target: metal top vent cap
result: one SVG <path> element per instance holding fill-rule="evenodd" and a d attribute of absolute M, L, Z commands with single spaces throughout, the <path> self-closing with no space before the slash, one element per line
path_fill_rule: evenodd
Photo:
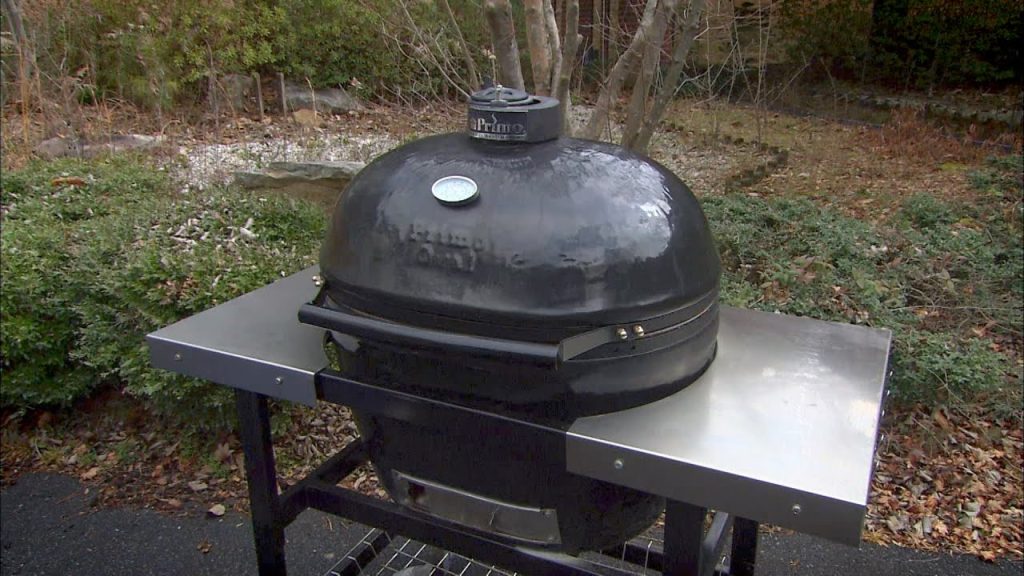
<path fill-rule="evenodd" d="M 468 110 L 468 130 L 472 138 L 505 142 L 524 142 L 528 143 L 541 142 L 558 138 L 562 131 L 562 122 L 558 100 L 548 97 L 531 95 L 524 91 L 496 85 L 476 92 L 471 95 Z"/>

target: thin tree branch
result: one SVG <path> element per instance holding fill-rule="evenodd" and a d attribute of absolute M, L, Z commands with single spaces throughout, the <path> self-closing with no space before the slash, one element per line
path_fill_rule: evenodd
<path fill-rule="evenodd" d="M 686 57 L 691 49 L 697 36 L 699 22 L 705 7 L 705 0 L 692 0 L 684 19 L 677 14 L 677 22 L 681 23 L 680 35 L 674 48 L 672 56 L 672 61 L 661 86 L 656 96 L 650 113 L 645 117 L 643 125 L 634 143 L 634 150 L 646 152 L 655 129 L 664 113 L 670 99 L 674 96 L 685 62 Z"/>
<path fill-rule="evenodd" d="M 656 72 L 660 63 L 663 45 L 665 38 L 665 32 L 676 11 L 678 0 L 662 0 L 657 9 L 654 25 L 644 48 L 644 52 L 639 74 L 634 84 L 621 143 L 624 147 L 632 149 L 640 130 L 647 111 L 647 103 Z"/>
<path fill-rule="evenodd" d="M 12 0 L 2 0 L 2 6 L 6 14 L 6 19 L 15 42 L 18 53 L 18 71 L 19 83 L 24 87 L 29 87 L 36 67 L 35 54 L 25 31 L 24 25 L 18 5 Z"/>
<path fill-rule="evenodd" d="M 609 60 L 613 60 L 617 61 L 619 57 L 619 45 L 621 34 L 619 29 L 620 25 L 620 0 L 609 0 L 609 14 L 608 37 L 609 50 L 608 52 Z"/>
<path fill-rule="evenodd" d="M 461 50 L 464 63 L 466 67 L 470 85 L 469 87 L 471 92 L 480 88 L 481 84 L 472 53 L 467 44 L 458 22 L 448 0 L 439 0 L 442 8 L 448 17 L 450 26 L 453 29 Z"/>
<path fill-rule="evenodd" d="M 583 38 L 579 33 L 579 0 L 567 0 L 567 26 L 564 48 L 561 59 L 561 67 L 556 96 L 560 102 L 560 111 L 562 118 L 563 130 L 566 134 L 570 133 L 569 113 L 570 103 L 569 91 L 572 72 L 576 59 L 576 54 Z"/>
<path fill-rule="evenodd" d="M 647 0 L 640 24 L 628 48 L 620 57 L 608 75 L 605 85 L 600 94 L 594 110 L 582 134 L 585 139 L 598 139 L 602 132 L 610 113 L 611 106 L 618 98 L 626 78 L 636 66 L 642 54 L 642 49 L 652 32 L 658 0 Z"/>
<path fill-rule="evenodd" d="M 469 92 L 474 89 L 470 86 L 468 91 L 460 82 L 456 81 L 449 73 L 450 68 L 454 73 L 454 67 L 442 65 L 437 59 L 433 51 L 430 47 L 431 42 L 416 23 L 414 18 L 408 10 L 407 4 L 404 0 L 400 0 L 397 4 L 401 7 L 409 29 L 413 34 L 417 42 L 419 48 L 425 55 L 430 62 L 453 88 L 459 91 L 464 97 L 469 98 Z M 433 43 L 440 53 L 441 50 L 440 44 L 432 37 Z M 391 36 L 386 29 L 386 25 L 382 25 L 382 32 L 386 35 Z M 396 38 L 395 39 L 400 45 L 401 41 Z"/>

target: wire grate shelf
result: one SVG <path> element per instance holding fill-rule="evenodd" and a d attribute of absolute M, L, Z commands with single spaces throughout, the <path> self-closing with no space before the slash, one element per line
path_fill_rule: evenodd
<path fill-rule="evenodd" d="M 393 575 L 408 576 L 517 576 L 516 572 L 511 572 L 496 566 L 481 563 L 451 552 L 442 550 L 414 541 L 398 537 L 393 539 L 386 533 L 378 529 L 372 529 L 333 567 L 324 576 L 389 576 Z"/>
<path fill-rule="evenodd" d="M 490 564 L 483 563 L 452 552 L 443 550 L 401 537 L 393 537 L 379 529 L 371 529 L 323 576 L 519 576 L 515 572 Z M 627 560 L 625 554 L 620 557 L 596 553 L 584 553 L 583 557 L 596 569 L 607 569 L 610 574 L 630 573 L 636 576 L 649 576 L 658 573 L 648 567 L 649 554 L 644 556 L 641 562 Z M 648 551 L 659 554 L 663 543 L 659 537 L 634 539 L 635 544 Z"/>

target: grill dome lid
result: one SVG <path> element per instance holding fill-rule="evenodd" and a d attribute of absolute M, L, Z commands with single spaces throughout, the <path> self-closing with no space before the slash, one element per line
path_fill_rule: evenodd
<path fill-rule="evenodd" d="M 719 260 L 703 212 L 687 186 L 666 168 L 647 158 L 611 144 L 544 135 L 544 130 L 560 130 L 557 101 L 499 87 L 475 94 L 469 105 L 470 132 L 424 137 L 381 156 L 358 173 L 338 201 L 321 254 L 321 270 L 329 299 L 367 314 L 410 323 L 504 337 L 520 335 L 540 341 L 560 339 L 596 327 L 660 317 L 718 298 Z M 525 128 L 495 128 L 476 120 L 485 117 L 498 125 L 518 118 Z M 524 138 L 494 138 L 521 134 Z"/>

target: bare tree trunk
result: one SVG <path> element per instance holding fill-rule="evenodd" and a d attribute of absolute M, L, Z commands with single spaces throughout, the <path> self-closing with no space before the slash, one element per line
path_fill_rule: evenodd
<path fill-rule="evenodd" d="M 546 95 L 550 94 L 551 71 L 551 54 L 545 14 L 544 13 L 544 0 L 525 0 L 525 18 L 527 38 L 531 64 L 533 83 L 533 94 Z"/>
<path fill-rule="evenodd" d="M 601 61 L 604 61 L 606 53 L 605 52 L 603 28 L 603 4 L 602 0 L 593 0 L 591 30 L 591 44 L 598 55 Z"/>
<path fill-rule="evenodd" d="M 567 12 L 567 24 L 564 47 L 561 59 L 561 68 L 555 96 L 560 101 L 560 110 L 562 117 L 563 131 L 568 135 L 571 131 L 568 117 L 570 102 L 569 92 L 572 70 L 576 60 L 576 54 L 583 37 L 579 33 L 579 0 L 568 0 L 566 8 Z"/>
<path fill-rule="evenodd" d="M 620 31 L 620 0 L 609 0 L 609 30 L 608 34 L 609 42 L 609 61 L 617 61 L 619 57 L 619 45 L 621 36 Z"/>
<path fill-rule="evenodd" d="M 673 17 L 678 6 L 678 0 L 662 0 L 658 7 L 652 31 L 644 48 L 644 52 L 639 74 L 634 84 L 631 98 L 627 111 L 627 118 L 622 139 L 621 145 L 627 148 L 632 148 L 641 127 L 647 111 L 648 96 L 654 81 L 655 74 L 660 63 L 666 30 Z"/>
<path fill-rule="evenodd" d="M 485 10 L 498 66 L 498 82 L 504 86 L 521 90 L 525 90 L 517 43 L 509 0 L 485 0 Z"/>
<path fill-rule="evenodd" d="M 559 33 L 557 21 L 554 9 L 552 4 L 552 0 L 543 0 L 543 4 L 545 21 L 545 26 L 548 36 L 548 43 L 551 54 L 551 62 L 550 93 L 557 96 L 558 90 L 558 85 L 561 73 L 562 51 L 559 39 Z"/>
<path fill-rule="evenodd" d="M 658 0 L 647 0 L 640 24 L 629 46 L 617 61 L 607 77 L 605 85 L 600 94 L 594 110 L 582 134 L 585 139 L 598 139 L 605 126 L 613 104 L 618 98 L 626 78 L 636 66 L 642 55 L 642 49 L 646 44 L 654 26 L 655 16 Z"/>
<path fill-rule="evenodd" d="M 449 4 L 448 0 L 439 0 L 442 8 L 447 15 L 451 26 L 458 41 L 467 70 L 468 78 L 470 85 L 470 92 L 474 91 L 481 88 L 481 83 L 472 54 L 467 44 L 455 15 Z"/>
<path fill-rule="evenodd" d="M 692 0 L 685 17 L 677 13 L 677 21 L 681 26 L 680 34 L 673 50 L 672 61 L 661 86 L 657 93 L 651 110 L 644 119 L 643 125 L 633 145 L 633 149 L 642 152 L 647 149 L 656 127 L 664 113 L 668 103 L 674 95 L 684 66 L 685 60 L 695 41 L 701 17 L 705 7 L 705 0 Z"/>
<path fill-rule="evenodd" d="M 7 15 L 8 24 L 15 42 L 19 56 L 18 67 L 19 84 L 31 88 L 31 79 L 35 70 L 35 55 L 27 36 L 18 6 L 13 0 L 2 0 L 2 6 Z"/>

